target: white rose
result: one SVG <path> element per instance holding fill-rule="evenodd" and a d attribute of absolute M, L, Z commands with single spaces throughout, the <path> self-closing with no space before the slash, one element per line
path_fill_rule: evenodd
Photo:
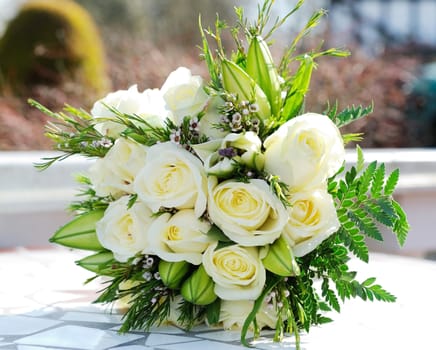
<path fill-rule="evenodd" d="M 170 142 L 155 144 L 147 150 L 147 155 L 145 165 L 140 171 L 135 180 L 134 185 L 134 189 L 140 199 L 150 206 L 154 213 L 158 211 L 160 207 L 183 209 L 194 209 L 196 217 L 200 217 L 205 212 L 207 201 L 207 183 L 206 174 L 200 160 L 188 151 L 181 147 Z"/>
<path fill-rule="evenodd" d="M 284 230 L 283 235 L 292 248 L 295 256 L 298 257 L 304 256 L 312 251 L 323 241 L 338 230 L 340 225 L 332 197 L 327 191 L 318 189 L 317 190 L 301 192 L 292 195 L 290 199 L 289 216 L 289 220 Z"/>
<path fill-rule="evenodd" d="M 126 127 L 121 124 L 110 120 L 116 118 L 115 113 L 111 112 L 105 105 L 112 107 L 122 113 L 129 114 L 135 114 L 142 118 L 154 126 L 163 126 L 165 119 L 170 117 L 170 113 L 165 108 L 165 103 L 159 89 L 149 89 L 141 93 L 137 90 L 137 85 L 133 85 L 127 90 L 121 90 L 110 93 L 105 97 L 95 103 L 91 111 L 91 115 L 96 118 L 97 123 L 95 126 L 96 130 L 106 136 L 113 137 L 117 137 Z M 99 118 L 104 119 L 108 119 L 99 122 Z"/>
<path fill-rule="evenodd" d="M 167 213 L 160 215 L 152 224 L 148 233 L 148 237 L 151 251 L 165 261 L 172 262 L 185 261 L 198 266 L 202 260 L 202 254 L 210 244 L 215 241 L 206 235 L 210 228 L 210 223 L 197 217 L 192 209 L 180 210 L 174 215 Z"/>
<path fill-rule="evenodd" d="M 288 219 L 287 210 L 279 199 L 271 190 L 265 181 L 257 179 L 253 179 L 248 183 L 238 182 L 231 180 L 225 181 L 217 185 L 217 180 L 212 175 L 209 179 L 209 193 L 208 212 L 211 219 L 231 240 L 242 245 L 249 246 L 261 246 L 272 243 L 279 237 Z"/>
<path fill-rule="evenodd" d="M 144 164 L 147 150 L 147 147 L 131 140 L 123 138 L 119 138 L 104 157 L 99 159 L 93 164 L 89 170 L 89 177 L 93 185 L 98 196 L 106 196 L 111 195 L 116 198 L 127 193 L 133 193 L 133 182 L 137 174 Z"/>
<path fill-rule="evenodd" d="M 97 236 L 102 246 L 110 250 L 114 253 L 114 257 L 119 261 L 124 262 L 138 253 L 143 251 L 147 251 L 149 246 L 147 238 L 147 231 L 153 219 L 151 210 L 144 204 L 137 201 L 132 207 L 128 208 L 129 197 L 125 196 L 111 203 L 110 203 L 104 214 L 103 218 L 97 223 L 96 228 Z"/>
<path fill-rule="evenodd" d="M 309 113 L 294 118 L 285 123 L 275 132 L 265 140 L 264 145 L 266 149 L 265 154 L 265 170 L 272 175 L 278 175 L 282 181 L 286 183 L 292 191 L 297 191 L 306 187 L 315 187 L 337 172 L 343 164 L 345 152 L 342 138 L 338 129 L 329 117 L 319 114 Z"/>
<path fill-rule="evenodd" d="M 146 89 L 142 94 L 143 101 L 143 105 L 141 110 L 137 112 L 137 115 L 146 121 L 151 125 L 155 127 L 165 127 L 165 120 L 169 119 L 173 120 L 173 116 L 171 112 L 166 109 L 165 99 L 164 101 L 162 94 L 159 89 Z"/>
<path fill-rule="evenodd" d="M 193 117 L 203 110 L 207 103 L 208 97 L 203 88 L 203 81 L 201 77 L 197 75 L 192 75 L 190 70 L 184 67 L 180 67 L 171 73 L 166 80 L 161 88 L 161 92 L 166 103 L 167 108 L 174 114 L 177 124 L 180 124 L 185 116 L 189 116 Z"/>
<path fill-rule="evenodd" d="M 255 302 L 251 300 L 222 300 L 221 304 L 219 322 L 222 322 L 224 329 L 230 329 L 237 330 L 242 328 L 246 319 L 252 310 Z M 260 329 L 267 327 L 275 329 L 278 317 L 275 309 L 271 305 L 264 302 L 256 315 L 257 324 Z"/>
<path fill-rule="evenodd" d="M 212 278 L 215 283 L 215 292 L 217 296 L 224 300 L 255 300 L 262 293 L 266 278 L 266 273 L 259 256 L 258 248 L 254 247 L 245 247 L 238 245 L 233 245 L 217 249 L 217 242 L 207 248 L 203 255 L 203 265 L 208 275 Z"/>

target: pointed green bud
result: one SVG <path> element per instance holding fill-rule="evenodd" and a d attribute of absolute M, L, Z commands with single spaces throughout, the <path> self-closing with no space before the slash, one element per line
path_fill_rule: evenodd
<path fill-rule="evenodd" d="M 162 282 L 169 288 L 174 289 L 178 288 L 182 280 L 189 270 L 190 265 L 186 261 L 174 262 L 168 262 L 161 259 L 159 263 L 158 269 Z"/>
<path fill-rule="evenodd" d="M 298 265 L 296 261 L 291 248 L 283 237 L 280 237 L 270 246 L 266 256 L 262 261 L 265 268 L 270 271 L 277 275 L 282 276 L 296 276 L 300 274 L 300 270 Z"/>
<path fill-rule="evenodd" d="M 98 251 L 104 250 L 104 248 L 99 241 L 95 230 L 96 224 L 104 215 L 104 210 L 95 210 L 79 216 L 57 230 L 54 235 L 50 238 L 50 242 L 73 248 Z"/>
<path fill-rule="evenodd" d="M 254 36 L 251 41 L 247 55 L 247 60 L 246 71 L 251 76 L 264 92 L 267 97 L 270 104 L 272 113 L 274 116 L 278 116 L 280 111 L 282 101 L 281 94 L 281 88 L 280 79 L 267 43 L 259 36 Z"/>
<path fill-rule="evenodd" d="M 210 304 L 216 300 L 217 296 L 214 291 L 214 283 L 212 279 L 206 272 L 202 264 L 183 284 L 181 290 L 181 294 L 185 300 L 194 304 L 199 305 L 206 305 Z"/>
<path fill-rule="evenodd" d="M 258 117 L 263 120 L 268 119 L 271 115 L 271 111 L 267 96 L 251 77 L 240 67 L 238 65 L 231 61 L 224 59 L 221 64 L 222 68 L 223 85 L 225 90 L 236 95 L 238 99 L 238 102 L 245 101 L 254 102 L 258 105 L 259 109 L 257 113 Z"/>
<path fill-rule="evenodd" d="M 99 275 L 109 276 L 113 275 L 114 271 L 112 267 L 116 268 L 120 263 L 114 259 L 113 253 L 109 251 L 102 251 L 104 252 L 97 253 L 86 257 L 80 260 L 76 261 L 76 264 L 82 267 Z"/>

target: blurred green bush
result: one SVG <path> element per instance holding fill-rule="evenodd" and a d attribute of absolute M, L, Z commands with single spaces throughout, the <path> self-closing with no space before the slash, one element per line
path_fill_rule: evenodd
<path fill-rule="evenodd" d="M 22 93 L 29 85 L 40 84 L 58 84 L 69 79 L 79 82 L 83 88 L 91 93 L 100 95 L 107 91 L 109 83 L 106 70 L 103 46 L 96 25 L 86 9 L 71 0 L 29 0 L 21 9 L 15 18 L 10 21 L 4 34 L 0 41 L 0 87 L 9 88 L 16 93 Z"/>

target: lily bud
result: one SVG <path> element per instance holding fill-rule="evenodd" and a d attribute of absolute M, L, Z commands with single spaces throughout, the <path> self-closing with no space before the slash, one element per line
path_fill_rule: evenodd
<path fill-rule="evenodd" d="M 296 276 L 300 274 L 300 270 L 298 265 L 296 261 L 291 248 L 283 237 L 279 237 L 273 244 L 269 246 L 268 253 L 262 261 L 265 268 L 270 271 L 277 275 L 284 276 Z"/>
<path fill-rule="evenodd" d="M 113 275 L 113 268 L 117 268 L 115 267 L 120 263 L 115 260 L 113 253 L 109 251 L 104 251 L 85 257 L 80 260 L 76 261 L 76 264 L 87 270 L 91 271 L 100 275 L 109 276 Z M 109 266 L 108 265 L 112 262 L 114 263 Z"/>
<path fill-rule="evenodd" d="M 202 264 L 183 284 L 181 290 L 181 294 L 185 300 L 194 304 L 199 305 L 206 305 L 210 304 L 216 300 L 217 296 L 214 291 L 214 283 L 212 279 L 206 272 Z"/>
<path fill-rule="evenodd" d="M 281 92 L 280 79 L 275 66 L 267 43 L 259 35 L 252 38 L 248 51 L 246 71 L 255 81 L 260 87 L 268 98 L 271 108 L 272 114 L 276 116 L 280 112 L 281 102 Z"/>
<path fill-rule="evenodd" d="M 189 270 L 189 265 L 186 261 L 174 262 L 169 262 L 162 260 L 160 260 L 158 268 L 159 273 L 162 281 L 168 288 L 173 289 L 178 288 L 182 280 L 186 274 Z"/>
<path fill-rule="evenodd" d="M 271 116 L 271 109 L 267 97 L 264 92 L 248 74 L 243 69 L 233 62 L 228 60 L 222 60 L 222 69 L 223 85 L 226 91 L 230 93 L 236 94 L 239 102 L 244 101 L 252 101 L 256 102 L 259 108 L 258 117 L 264 120 Z"/>
<path fill-rule="evenodd" d="M 104 216 L 104 210 L 95 210 L 79 216 L 74 219 L 57 230 L 54 235 L 50 238 L 50 242 L 59 244 L 68 247 L 86 250 L 100 251 L 104 250 L 104 248 L 99 241 L 95 230 L 97 222 Z"/>

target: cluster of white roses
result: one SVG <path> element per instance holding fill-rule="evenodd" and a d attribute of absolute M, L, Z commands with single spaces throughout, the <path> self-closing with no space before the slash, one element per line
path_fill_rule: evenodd
<path fill-rule="evenodd" d="M 204 92 L 202 79 L 185 68 L 180 68 L 170 74 L 162 88 L 139 92 L 136 86 L 112 93 L 96 103 L 91 112 L 96 119 L 96 127 L 102 134 L 117 139 L 106 155 L 90 168 L 90 178 L 98 196 L 110 196 L 114 198 L 97 224 L 97 236 L 102 245 L 113 252 L 116 259 L 123 262 L 139 253 L 154 255 L 167 262 L 185 262 L 203 267 L 208 276 L 213 280 L 214 292 L 222 301 L 221 320 L 226 328 L 241 324 L 264 288 L 268 268 L 263 262 L 269 246 L 282 237 L 297 257 L 305 256 L 340 227 L 332 197 L 327 191 L 327 179 L 338 171 L 344 160 L 343 140 L 336 126 L 327 116 L 309 113 L 294 118 L 282 125 L 263 142 L 255 132 L 226 133 L 213 126 L 220 121 L 219 102 Z M 112 106 L 123 113 L 135 114 L 155 126 L 165 126 L 165 120 L 169 119 L 176 125 L 180 125 L 185 116 L 196 118 L 200 112 L 206 111 L 198 122 L 198 133 L 209 138 L 208 142 L 191 146 L 193 150 L 189 151 L 176 142 L 170 141 L 161 142 L 149 147 L 120 136 L 124 126 L 111 120 L 115 116 L 104 105 Z M 288 186 L 290 205 L 286 207 L 264 179 L 254 178 L 244 183 L 232 177 L 236 162 L 244 164 L 247 168 L 277 176 Z M 234 244 L 217 248 L 218 240 L 207 233 L 214 223 Z M 273 328 L 275 321 L 264 309 L 265 323 Z M 128 205 L 131 194 L 138 197 L 132 206 Z"/>

